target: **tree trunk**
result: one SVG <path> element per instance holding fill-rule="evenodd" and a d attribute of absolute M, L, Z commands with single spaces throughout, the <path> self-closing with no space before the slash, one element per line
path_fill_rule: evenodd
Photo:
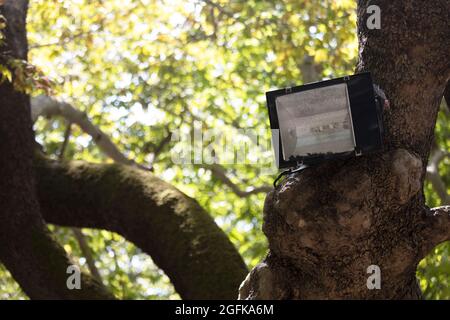
<path fill-rule="evenodd" d="M 88 298 L 112 298 L 112 295 L 107 292 L 87 275 L 82 276 L 82 290 L 69 290 L 66 285 L 67 275 L 67 267 L 71 264 L 62 247 L 53 240 L 41 216 L 39 206 L 35 192 L 32 161 L 33 149 L 33 136 L 30 113 L 29 98 L 26 94 L 16 91 L 12 84 L 4 81 L 0 86 L 0 224 L 0 260 L 10 272 L 30 298 L 53 299 Z M 0 6 L 0 13 L 7 18 L 7 27 L 5 31 L 6 43 L 0 49 L 0 63 L 4 63 L 8 59 L 16 59 L 27 60 L 27 45 L 25 27 L 26 16 L 28 1 L 20 0 L 11 0 Z"/>
<path fill-rule="evenodd" d="M 381 153 L 340 161 L 328 162 L 290 176 L 275 190 L 268 195 L 265 202 L 263 230 L 269 241 L 270 252 L 264 260 L 252 270 L 240 288 L 240 299 L 341 299 L 345 298 L 366 299 L 416 299 L 422 296 L 415 277 L 417 264 L 435 245 L 450 238 L 450 221 L 448 207 L 430 211 L 424 204 L 423 185 L 438 110 L 450 72 L 450 48 L 449 23 L 450 3 L 446 0 L 424 1 L 358 1 L 358 32 L 360 53 L 357 71 L 371 71 L 375 82 L 381 86 L 390 101 L 390 107 L 384 114 L 386 149 Z M 381 29 L 368 30 L 366 23 L 368 5 L 378 5 L 381 9 Z M 371 265 L 379 266 L 381 273 L 381 289 L 369 289 L 367 285 Z"/>

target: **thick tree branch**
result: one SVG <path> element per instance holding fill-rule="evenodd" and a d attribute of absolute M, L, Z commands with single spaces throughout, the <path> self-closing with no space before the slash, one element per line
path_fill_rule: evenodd
<path fill-rule="evenodd" d="M 157 178 L 150 173 L 130 167 L 116 164 L 112 165 L 98 165 L 81 162 L 73 162 L 63 165 L 41 159 L 36 161 L 36 167 L 38 192 L 43 214 L 47 222 L 66 226 L 104 229 L 117 232 L 149 254 L 160 268 L 166 273 L 183 299 L 233 299 L 237 297 L 237 288 L 248 271 L 241 257 L 224 233 L 196 201 L 188 197 L 172 186 Z"/>

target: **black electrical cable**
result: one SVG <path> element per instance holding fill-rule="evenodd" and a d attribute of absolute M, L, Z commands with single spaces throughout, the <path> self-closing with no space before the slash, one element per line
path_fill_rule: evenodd
<path fill-rule="evenodd" d="M 280 173 L 275 180 L 274 179 L 273 185 L 276 190 L 277 187 L 277 183 L 283 176 L 291 174 L 302 171 L 304 169 L 308 167 L 308 166 L 303 164 L 299 164 L 299 166 L 294 168 L 291 168 Z"/>

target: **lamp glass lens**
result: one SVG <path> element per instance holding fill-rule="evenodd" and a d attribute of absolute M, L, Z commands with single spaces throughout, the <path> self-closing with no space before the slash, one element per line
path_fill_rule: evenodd
<path fill-rule="evenodd" d="M 353 151 L 355 147 L 355 143 L 347 87 L 345 83 L 328 86 L 280 96 L 276 98 L 276 107 L 278 116 L 284 160 L 289 160 L 291 156 L 304 156 L 331 153 L 339 153 Z"/>

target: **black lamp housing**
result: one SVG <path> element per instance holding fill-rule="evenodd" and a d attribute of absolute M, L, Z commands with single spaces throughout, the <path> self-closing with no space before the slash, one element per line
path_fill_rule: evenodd
<path fill-rule="evenodd" d="M 370 73 L 366 72 L 349 76 L 282 89 L 267 92 L 266 96 L 272 134 L 272 139 L 278 168 L 291 168 L 303 164 L 310 165 L 330 159 L 343 158 L 362 155 L 381 150 L 383 146 L 383 140 L 382 107 L 385 101 L 376 93 Z"/>

